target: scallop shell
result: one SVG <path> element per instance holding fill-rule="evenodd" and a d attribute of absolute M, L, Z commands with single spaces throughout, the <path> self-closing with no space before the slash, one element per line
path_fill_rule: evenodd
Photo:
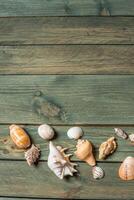
<path fill-rule="evenodd" d="M 39 126 L 38 129 L 38 133 L 40 137 L 44 139 L 49 140 L 53 138 L 55 133 L 54 132 L 53 128 L 46 124 L 43 124 Z"/>
<path fill-rule="evenodd" d="M 104 159 L 109 155 L 113 153 L 117 147 L 117 144 L 114 137 L 109 138 L 107 141 L 106 141 L 101 144 L 99 148 L 99 159 Z"/>
<path fill-rule="evenodd" d="M 65 175 L 66 176 L 69 176 L 67 175 L 73 176 L 73 172 L 74 173 L 78 171 L 73 167 L 77 166 L 77 164 L 70 162 L 69 156 L 70 158 L 71 154 L 65 154 L 66 148 L 62 148 L 61 146 L 57 146 L 57 147 L 51 142 L 53 141 L 50 141 L 49 145 L 50 153 L 49 151 L 48 162 L 48 166 L 54 173 L 58 178 L 63 179 Z"/>
<path fill-rule="evenodd" d="M 104 173 L 103 169 L 97 166 L 94 166 L 92 169 L 93 178 L 96 179 L 102 179 L 104 177 Z"/>
<path fill-rule="evenodd" d="M 83 132 L 81 128 L 79 127 L 74 127 L 70 128 L 67 132 L 67 136 L 71 139 L 79 139 L 83 134 Z"/>
<path fill-rule="evenodd" d="M 23 129 L 17 125 L 13 125 L 15 124 L 12 125 L 9 127 L 10 131 L 10 135 L 13 141 L 16 145 L 17 147 L 23 149 L 27 149 L 31 144 L 30 138 L 27 133 L 26 133 L 24 129 Z"/>
<path fill-rule="evenodd" d="M 96 165 L 96 161 L 93 154 L 93 148 L 91 142 L 87 140 L 83 140 L 79 139 L 77 143 L 77 149 L 75 153 L 78 158 L 83 161 L 87 162 L 89 165 L 94 166 Z"/>
<path fill-rule="evenodd" d="M 122 137 L 120 138 L 127 139 L 128 137 L 128 136 L 126 132 L 120 128 L 114 128 L 114 130 L 117 136 Z"/>
<path fill-rule="evenodd" d="M 129 138 L 131 142 L 134 142 L 134 134 L 130 134 L 132 135 L 129 135 Z"/>
<path fill-rule="evenodd" d="M 134 157 L 127 157 L 123 162 L 120 167 L 119 170 L 119 177 L 123 180 L 127 180 L 125 181 L 130 180 L 134 180 Z"/>

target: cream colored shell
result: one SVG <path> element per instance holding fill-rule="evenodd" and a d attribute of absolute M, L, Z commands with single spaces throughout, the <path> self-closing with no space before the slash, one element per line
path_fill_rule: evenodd
<path fill-rule="evenodd" d="M 102 179 L 104 177 L 104 173 L 103 169 L 97 166 L 94 166 L 92 169 L 93 178 L 96 179 Z"/>
<path fill-rule="evenodd" d="M 71 139 L 80 139 L 78 138 L 82 137 L 83 133 L 82 129 L 79 127 L 74 127 L 70 128 L 67 132 L 67 136 Z"/>
<path fill-rule="evenodd" d="M 53 128 L 46 124 L 43 124 L 39 126 L 38 129 L 38 133 L 40 137 L 47 140 L 51 140 L 54 136 L 55 133 L 54 132 Z"/>

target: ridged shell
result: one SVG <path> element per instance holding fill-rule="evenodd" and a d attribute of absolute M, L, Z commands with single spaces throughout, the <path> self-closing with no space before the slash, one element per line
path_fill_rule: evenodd
<path fill-rule="evenodd" d="M 10 131 L 10 135 L 13 141 L 16 145 L 18 148 L 27 149 L 31 144 L 30 138 L 26 132 L 23 130 L 25 129 L 23 129 L 17 125 L 12 125 L 9 127 Z"/>
<path fill-rule="evenodd" d="M 79 127 L 74 127 L 70 128 L 67 132 L 67 136 L 71 139 L 79 139 L 83 134 L 83 132 L 81 128 Z"/>
<path fill-rule="evenodd" d="M 117 144 L 114 137 L 109 138 L 107 141 L 106 141 L 101 144 L 99 148 L 99 159 L 104 159 L 109 155 L 113 153 L 117 147 Z"/>
<path fill-rule="evenodd" d="M 128 137 L 127 133 L 123 130 L 120 128 L 114 128 L 114 130 L 117 136 L 123 138 L 123 139 L 127 139 Z"/>
<path fill-rule="evenodd" d="M 97 166 L 94 166 L 92 169 L 93 178 L 96 179 L 102 179 L 104 177 L 104 173 L 103 169 Z"/>
<path fill-rule="evenodd" d="M 46 124 L 43 124 L 39 126 L 38 129 L 38 133 L 40 137 L 47 140 L 51 140 L 54 136 L 55 133 L 54 132 L 53 128 Z"/>
<path fill-rule="evenodd" d="M 94 156 L 93 153 L 93 147 L 90 141 L 86 140 L 83 140 L 79 139 L 77 143 L 77 151 L 76 149 L 75 154 L 77 157 L 78 158 L 83 161 L 87 162 L 89 165 L 94 166 L 96 165 L 96 161 Z"/>
<path fill-rule="evenodd" d="M 130 134 L 132 135 L 129 135 L 129 138 L 131 142 L 134 142 L 134 134 Z"/>
<path fill-rule="evenodd" d="M 123 180 L 127 180 L 125 181 L 130 180 L 134 180 L 134 157 L 127 157 L 123 162 L 120 167 L 119 170 L 119 177 Z"/>

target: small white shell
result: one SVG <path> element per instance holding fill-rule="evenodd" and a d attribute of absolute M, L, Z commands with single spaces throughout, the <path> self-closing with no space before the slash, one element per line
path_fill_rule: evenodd
<path fill-rule="evenodd" d="M 130 134 L 132 135 L 129 135 L 129 138 L 131 142 L 134 142 L 134 134 Z"/>
<path fill-rule="evenodd" d="M 127 139 L 128 137 L 127 133 L 123 130 L 120 128 L 114 128 L 114 130 L 117 136 L 123 138 L 123 139 Z"/>
<path fill-rule="evenodd" d="M 96 179 L 102 179 L 104 177 L 104 173 L 103 169 L 97 166 L 94 166 L 92 169 L 93 178 Z"/>
<path fill-rule="evenodd" d="M 38 133 L 41 138 L 48 140 L 52 139 L 54 136 L 54 132 L 53 127 L 52 129 L 49 125 L 45 124 L 42 124 L 44 125 L 40 125 L 38 128 Z"/>
<path fill-rule="evenodd" d="M 67 136 L 71 139 L 79 139 L 83 134 L 83 132 L 81 128 L 79 127 L 74 127 L 70 128 L 67 132 Z"/>

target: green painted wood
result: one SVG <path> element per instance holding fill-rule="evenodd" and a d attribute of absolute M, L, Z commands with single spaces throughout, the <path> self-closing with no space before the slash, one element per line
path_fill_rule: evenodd
<path fill-rule="evenodd" d="M 121 161 L 127 156 L 133 155 L 134 151 L 134 147 L 130 142 L 129 140 L 125 140 L 118 138 L 115 134 L 113 129 L 114 127 L 113 126 L 107 127 L 96 127 L 86 126 L 88 127 L 83 127 L 84 134 L 83 138 L 92 141 L 92 142 L 94 146 L 94 153 L 97 160 L 97 161 L 101 161 L 98 158 L 98 149 L 101 143 L 108 139 L 110 137 L 115 136 L 117 140 L 118 147 L 116 151 L 113 155 L 108 157 L 105 161 L 106 162 L 110 162 L 112 161 L 117 162 Z M 16 148 L 11 139 L 9 136 L 9 128 L 8 130 L 9 125 L 1 125 L 0 128 L 0 133 L 1 131 L 0 138 L 0 159 L 7 159 L 18 160 L 23 159 L 24 161 L 24 151 Z M 73 155 L 72 159 L 75 161 L 79 161 L 78 160 L 74 154 L 74 152 L 76 149 L 76 144 L 77 142 L 68 138 L 66 133 L 70 126 L 53 126 L 54 129 L 56 133 L 56 140 L 53 141 L 55 145 L 60 145 L 69 149 L 69 153 L 73 154 Z M 47 157 L 49 153 L 48 144 L 48 142 L 41 139 L 37 133 L 38 126 L 22 126 L 29 134 L 32 140 L 32 142 L 36 144 L 41 150 L 41 155 L 40 160 L 47 160 Z M 122 127 L 130 134 L 134 132 L 134 127 Z"/>
<path fill-rule="evenodd" d="M 127 15 L 129 16 L 134 15 L 134 4 L 133 0 L 110 0 L 106 1 L 100 0 L 64 0 L 66 1 L 60 0 L 50 0 L 52 1 L 44 0 L 37 0 L 39 1 L 33 0 L 24 0 L 26 1 L 20 0 L 0 0 L 0 16 L 6 17 L 9 16 L 79 16 L 96 15 L 94 16 L 109 15 L 114 16 Z"/>
<path fill-rule="evenodd" d="M 71 198 L 80 199 L 133 199 L 133 188 L 134 184 L 133 181 L 126 182 L 122 181 L 118 178 L 118 169 L 120 164 L 114 163 L 103 163 L 98 164 L 105 170 L 105 178 L 99 181 L 93 180 L 91 172 L 91 167 L 84 163 L 80 163 L 78 168 L 80 176 L 71 177 L 67 179 L 63 180 L 59 180 L 49 169 L 46 162 L 40 163 L 38 167 L 29 167 L 26 162 L 22 162 L 0 161 L 0 178 L 2 182 L 0 189 L 0 195 L 3 196 L 27 197 L 42 198 L 58 198 L 73 199 Z"/>
<path fill-rule="evenodd" d="M 7 76 L 0 76 L 0 123 L 16 123 L 39 124 L 43 122 L 54 124 L 87 124 L 91 125 L 100 124 L 123 124 L 129 125 L 133 124 L 134 112 L 133 113 L 134 101 L 134 76 L 132 75 L 107 75 L 109 76 L 101 75 L 86 75 L 67 75 L 69 76 L 61 75 L 32 75 L 34 76 L 24 75 L 20 76 L 18 75 L 13 76 L 9 75 Z"/>
<path fill-rule="evenodd" d="M 32 45 L 29 46 L 0 46 L 0 74 L 60 74 L 134 74 L 134 59 L 133 61 L 134 53 L 134 45 Z"/>
<path fill-rule="evenodd" d="M 21 17 L 17 18 L 0 18 L 0 24 L 1 28 L 0 35 L 0 45 L 31 44 L 134 44 L 134 22 L 133 24 L 134 18 L 132 17 L 115 17 L 117 18 L 109 17 L 110 18 L 102 17 L 31 17 L 33 18 L 25 17 Z"/>

